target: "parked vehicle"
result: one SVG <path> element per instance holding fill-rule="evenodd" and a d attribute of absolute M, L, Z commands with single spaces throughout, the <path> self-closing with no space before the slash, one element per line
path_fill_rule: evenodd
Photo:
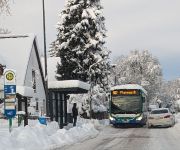
<path fill-rule="evenodd" d="M 149 113 L 147 125 L 149 126 L 147 127 L 162 126 L 166 127 L 173 126 L 175 123 L 175 117 L 170 111 L 168 108 L 157 108 L 159 109 L 154 109 Z"/>

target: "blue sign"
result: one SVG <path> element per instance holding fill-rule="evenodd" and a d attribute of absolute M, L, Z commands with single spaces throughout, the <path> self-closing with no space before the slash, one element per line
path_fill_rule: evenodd
<path fill-rule="evenodd" d="M 4 94 L 16 94 L 16 85 L 4 85 Z"/>
<path fill-rule="evenodd" d="M 11 118 L 15 117 L 16 113 L 16 110 L 15 109 L 9 110 L 11 109 L 6 110 L 5 108 L 4 112 L 7 118 Z"/>

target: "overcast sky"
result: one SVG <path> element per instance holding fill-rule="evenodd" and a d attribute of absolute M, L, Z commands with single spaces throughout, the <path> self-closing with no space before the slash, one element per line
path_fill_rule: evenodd
<path fill-rule="evenodd" d="M 180 41 L 180 10 L 179 8 L 180 4 L 180 0 L 111 0 L 102 0 L 102 4 L 104 7 L 104 15 L 106 19 L 106 27 L 108 31 L 108 36 L 106 40 L 108 49 L 112 51 L 111 58 L 112 59 L 123 54 L 125 55 L 129 53 L 129 51 L 136 49 L 141 50 L 148 49 L 153 55 L 159 59 L 163 69 L 164 78 L 167 80 L 176 79 L 174 78 L 180 77 Z M 0 17 L 0 26 L 6 27 L 14 33 L 33 33 L 37 34 L 39 46 L 42 50 L 43 45 L 42 22 L 42 0 L 15 0 L 11 7 L 12 9 L 12 15 L 8 17 Z M 47 49 L 50 43 L 56 38 L 56 28 L 55 26 L 58 20 L 58 14 L 62 9 L 64 5 L 64 0 L 45 0 L 46 10 L 46 15 Z"/>

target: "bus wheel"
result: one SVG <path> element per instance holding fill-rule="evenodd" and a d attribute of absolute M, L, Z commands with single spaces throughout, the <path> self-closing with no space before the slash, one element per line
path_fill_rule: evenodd
<path fill-rule="evenodd" d="M 117 128 L 118 128 L 118 125 L 117 124 L 113 124 L 114 127 Z"/>
<path fill-rule="evenodd" d="M 142 127 L 144 126 L 144 124 L 140 124 L 137 126 Z"/>

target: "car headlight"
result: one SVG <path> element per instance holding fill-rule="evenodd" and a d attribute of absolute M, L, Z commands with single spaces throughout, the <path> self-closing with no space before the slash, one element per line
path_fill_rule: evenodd
<path fill-rule="evenodd" d="M 139 121 L 142 120 L 142 119 L 143 118 L 141 114 L 140 116 L 135 119 Z"/>
<path fill-rule="evenodd" d="M 108 118 L 112 121 L 115 121 L 115 118 L 111 116 Z"/>

